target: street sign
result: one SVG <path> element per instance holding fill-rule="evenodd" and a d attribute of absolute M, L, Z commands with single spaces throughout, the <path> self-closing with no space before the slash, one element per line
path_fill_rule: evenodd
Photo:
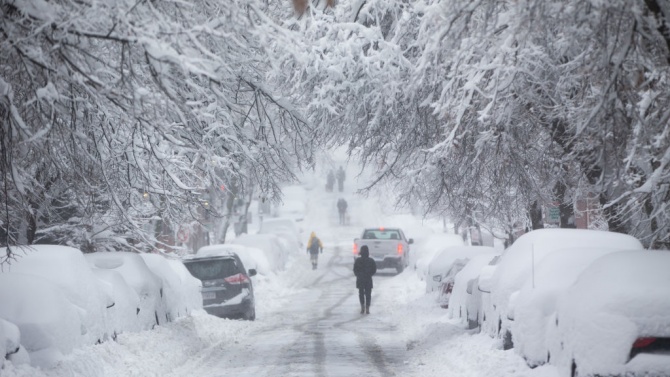
<path fill-rule="evenodd" d="M 546 209 L 545 222 L 549 224 L 559 224 L 560 222 L 560 210 L 558 201 L 551 204 L 553 205 L 547 207 Z"/>

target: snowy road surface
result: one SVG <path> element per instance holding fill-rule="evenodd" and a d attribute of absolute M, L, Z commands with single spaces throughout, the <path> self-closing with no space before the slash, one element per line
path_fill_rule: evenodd
<path fill-rule="evenodd" d="M 340 247 L 325 250 L 318 271 L 306 270 L 306 274 L 294 282 L 299 291 L 286 300 L 286 305 L 266 315 L 273 319 L 257 320 L 258 325 L 236 344 L 223 343 L 209 349 L 173 372 L 173 376 L 222 376 L 226 375 L 245 376 L 348 376 L 354 375 L 379 376 L 393 376 L 403 360 L 402 355 L 406 348 L 396 333 L 396 328 L 389 318 L 374 314 L 374 305 L 372 315 L 362 315 L 358 313 L 359 307 L 351 271 L 352 261 L 350 252 Z"/>

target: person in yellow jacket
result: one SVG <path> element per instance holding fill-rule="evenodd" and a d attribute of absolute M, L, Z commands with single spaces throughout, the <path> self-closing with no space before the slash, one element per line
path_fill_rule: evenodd
<path fill-rule="evenodd" d="M 316 236 L 315 232 L 311 232 L 307 245 L 307 251 L 310 255 L 310 259 L 312 264 L 313 269 L 317 269 L 318 257 L 319 253 L 323 253 L 323 245 L 320 239 Z"/>

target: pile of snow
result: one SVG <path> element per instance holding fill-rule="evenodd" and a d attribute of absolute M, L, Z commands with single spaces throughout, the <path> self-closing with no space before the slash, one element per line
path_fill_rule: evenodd
<path fill-rule="evenodd" d="M 577 229 L 555 229 L 541 229 L 532 231 L 523 235 L 503 253 L 488 284 L 491 288 L 490 303 L 484 308 L 486 317 L 493 322 L 500 322 L 501 326 L 492 327 L 500 329 L 499 333 L 490 335 L 505 335 L 507 348 L 511 346 L 510 321 L 507 317 L 509 311 L 510 297 L 522 287 L 526 280 L 530 278 L 533 270 L 546 256 L 555 251 L 576 248 L 585 248 L 596 247 L 626 249 L 641 249 L 642 246 L 638 240 L 631 236 L 613 232 Z"/>
<path fill-rule="evenodd" d="M 559 300 L 553 337 L 549 339 L 551 346 L 551 363 L 556 364 L 564 375 L 568 375 L 574 361 L 579 375 L 637 375 L 670 376 L 670 357 L 669 353 L 641 353 L 629 361 L 631 349 L 638 338 L 670 338 L 670 258 L 670 251 L 625 251 L 608 254 L 598 259 L 585 269 L 574 284 Z"/>

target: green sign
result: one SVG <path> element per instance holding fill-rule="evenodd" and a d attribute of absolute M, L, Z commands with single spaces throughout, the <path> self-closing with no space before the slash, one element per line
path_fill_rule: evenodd
<path fill-rule="evenodd" d="M 548 223 L 552 224 L 556 224 L 560 223 L 560 209 L 558 205 L 558 203 L 554 203 L 554 205 L 550 207 L 547 207 L 546 213 L 546 217 L 545 221 Z"/>

